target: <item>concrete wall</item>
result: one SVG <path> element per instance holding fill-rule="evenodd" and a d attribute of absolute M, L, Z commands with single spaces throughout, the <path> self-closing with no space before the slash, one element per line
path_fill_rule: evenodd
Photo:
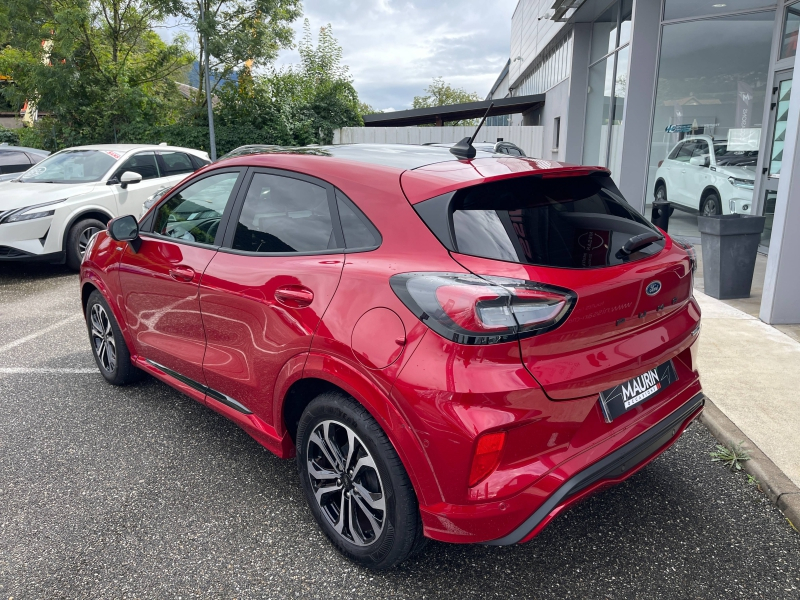
<path fill-rule="evenodd" d="M 473 134 L 475 126 L 446 126 L 444 127 L 346 127 L 334 131 L 334 144 L 369 143 L 392 143 L 407 144 L 446 143 L 457 142 Z M 524 150 L 527 155 L 536 158 L 553 158 L 549 146 L 544 153 L 543 138 L 543 127 L 501 126 L 482 126 L 475 142 L 496 142 L 499 138 L 514 143 Z"/>

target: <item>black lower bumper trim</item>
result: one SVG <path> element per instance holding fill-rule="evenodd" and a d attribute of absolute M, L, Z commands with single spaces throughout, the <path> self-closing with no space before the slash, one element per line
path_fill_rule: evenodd
<path fill-rule="evenodd" d="M 509 545 L 519 543 L 545 519 L 552 511 L 565 501 L 598 481 L 617 478 L 638 465 L 654 454 L 672 439 L 685 421 L 699 408 L 704 405 L 705 399 L 703 394 L 699 393 L 666 418 L 624 446 L 588 467 L 567 481 L 540 507 L 516 529 L 506 536 L 486 543 L 488 545 Z"/>

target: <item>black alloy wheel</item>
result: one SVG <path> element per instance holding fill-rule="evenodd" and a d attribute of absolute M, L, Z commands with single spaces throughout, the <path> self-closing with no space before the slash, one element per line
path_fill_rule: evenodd
<path fill-rule="evenodd" d="M 379 425 L 366 409 L 352 398 L 341 393 L 330 392 L 318 396 L 306 408 L 299 422 L 296 440 L 298 468 L 302 487 L 312 514 L 331 542 L 347 557 L 371 569 L 380 570 L 391 568 L 422 549 L 425 544 L 416 496 L 407 474 L 394 448 Z"/>
<path fill-rule="evenodd" d="M 139 379 L 142 372 L 132 364 L 130 354 L 114 315 L 107 303 L 99 291 L 95 290 L 90 294 L 85 310 L 86 322 L 94 358 L 101 373 L 108 382 L 114 385 L 125 385 Z"/>

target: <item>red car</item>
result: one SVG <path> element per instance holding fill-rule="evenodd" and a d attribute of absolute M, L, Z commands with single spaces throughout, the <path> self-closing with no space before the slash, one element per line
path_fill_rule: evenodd
<path fill-rule="evenodd" d="M 443 147 L 357 145 L 277 151 L 228 159 L 202 169 L 171 190 L 138 222 L 131 216 L 117 218 L 91 241 L 81 269 L 81 295 L 97 366 L 110 383 L 123 386 L 144 371 L 231 419 L 277 456 L 297 459 L 301 484 L 314 517 L 332 542 L 349 558 L 374 569 L 390 568 L 422 548 L 427 538 L 455 543 L 514 544 L 530 540 L 563 509 L 598 489 L 629 477 L 670 446 L 701 411 L 704 402 L 695 359 L 701 314 L 693 295 L 694 251 L 653 227 L 624 200 L 605 169 L 484 153 L 462 160 Z"/>

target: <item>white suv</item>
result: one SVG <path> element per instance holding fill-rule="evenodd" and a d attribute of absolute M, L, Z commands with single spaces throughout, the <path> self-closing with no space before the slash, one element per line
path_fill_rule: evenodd
<path fill-rule="evenodd" d="M 113 217 L 130 214 L 139 215 L 146 199 L 160 188 L 175 185 L 189 174 L 211 162 L 206 152 L 163 145 L 118 145 L 82 146 L 66 149 L 52 155 L 11 181 L 0 182 L 0 261 L 19 260 L 42 260 L 52 262 L 64 262 L 73 269 L 78 270 L 88 240 Z"/>
<path fill-rule="evenodd" d="M 674 147 L 666 159 L 659 163 L 654 190 L 655 200 L 668 200 L 680 208 L 687 208 L 705 215 L 728 214 L 733 213 L 750 214 L 753 209 L 753 191 L 758 154 L 757 150 L 729 150 L 726 142 L 715 141 L 709 135 L 697 135 L 685 138 Z"/>

